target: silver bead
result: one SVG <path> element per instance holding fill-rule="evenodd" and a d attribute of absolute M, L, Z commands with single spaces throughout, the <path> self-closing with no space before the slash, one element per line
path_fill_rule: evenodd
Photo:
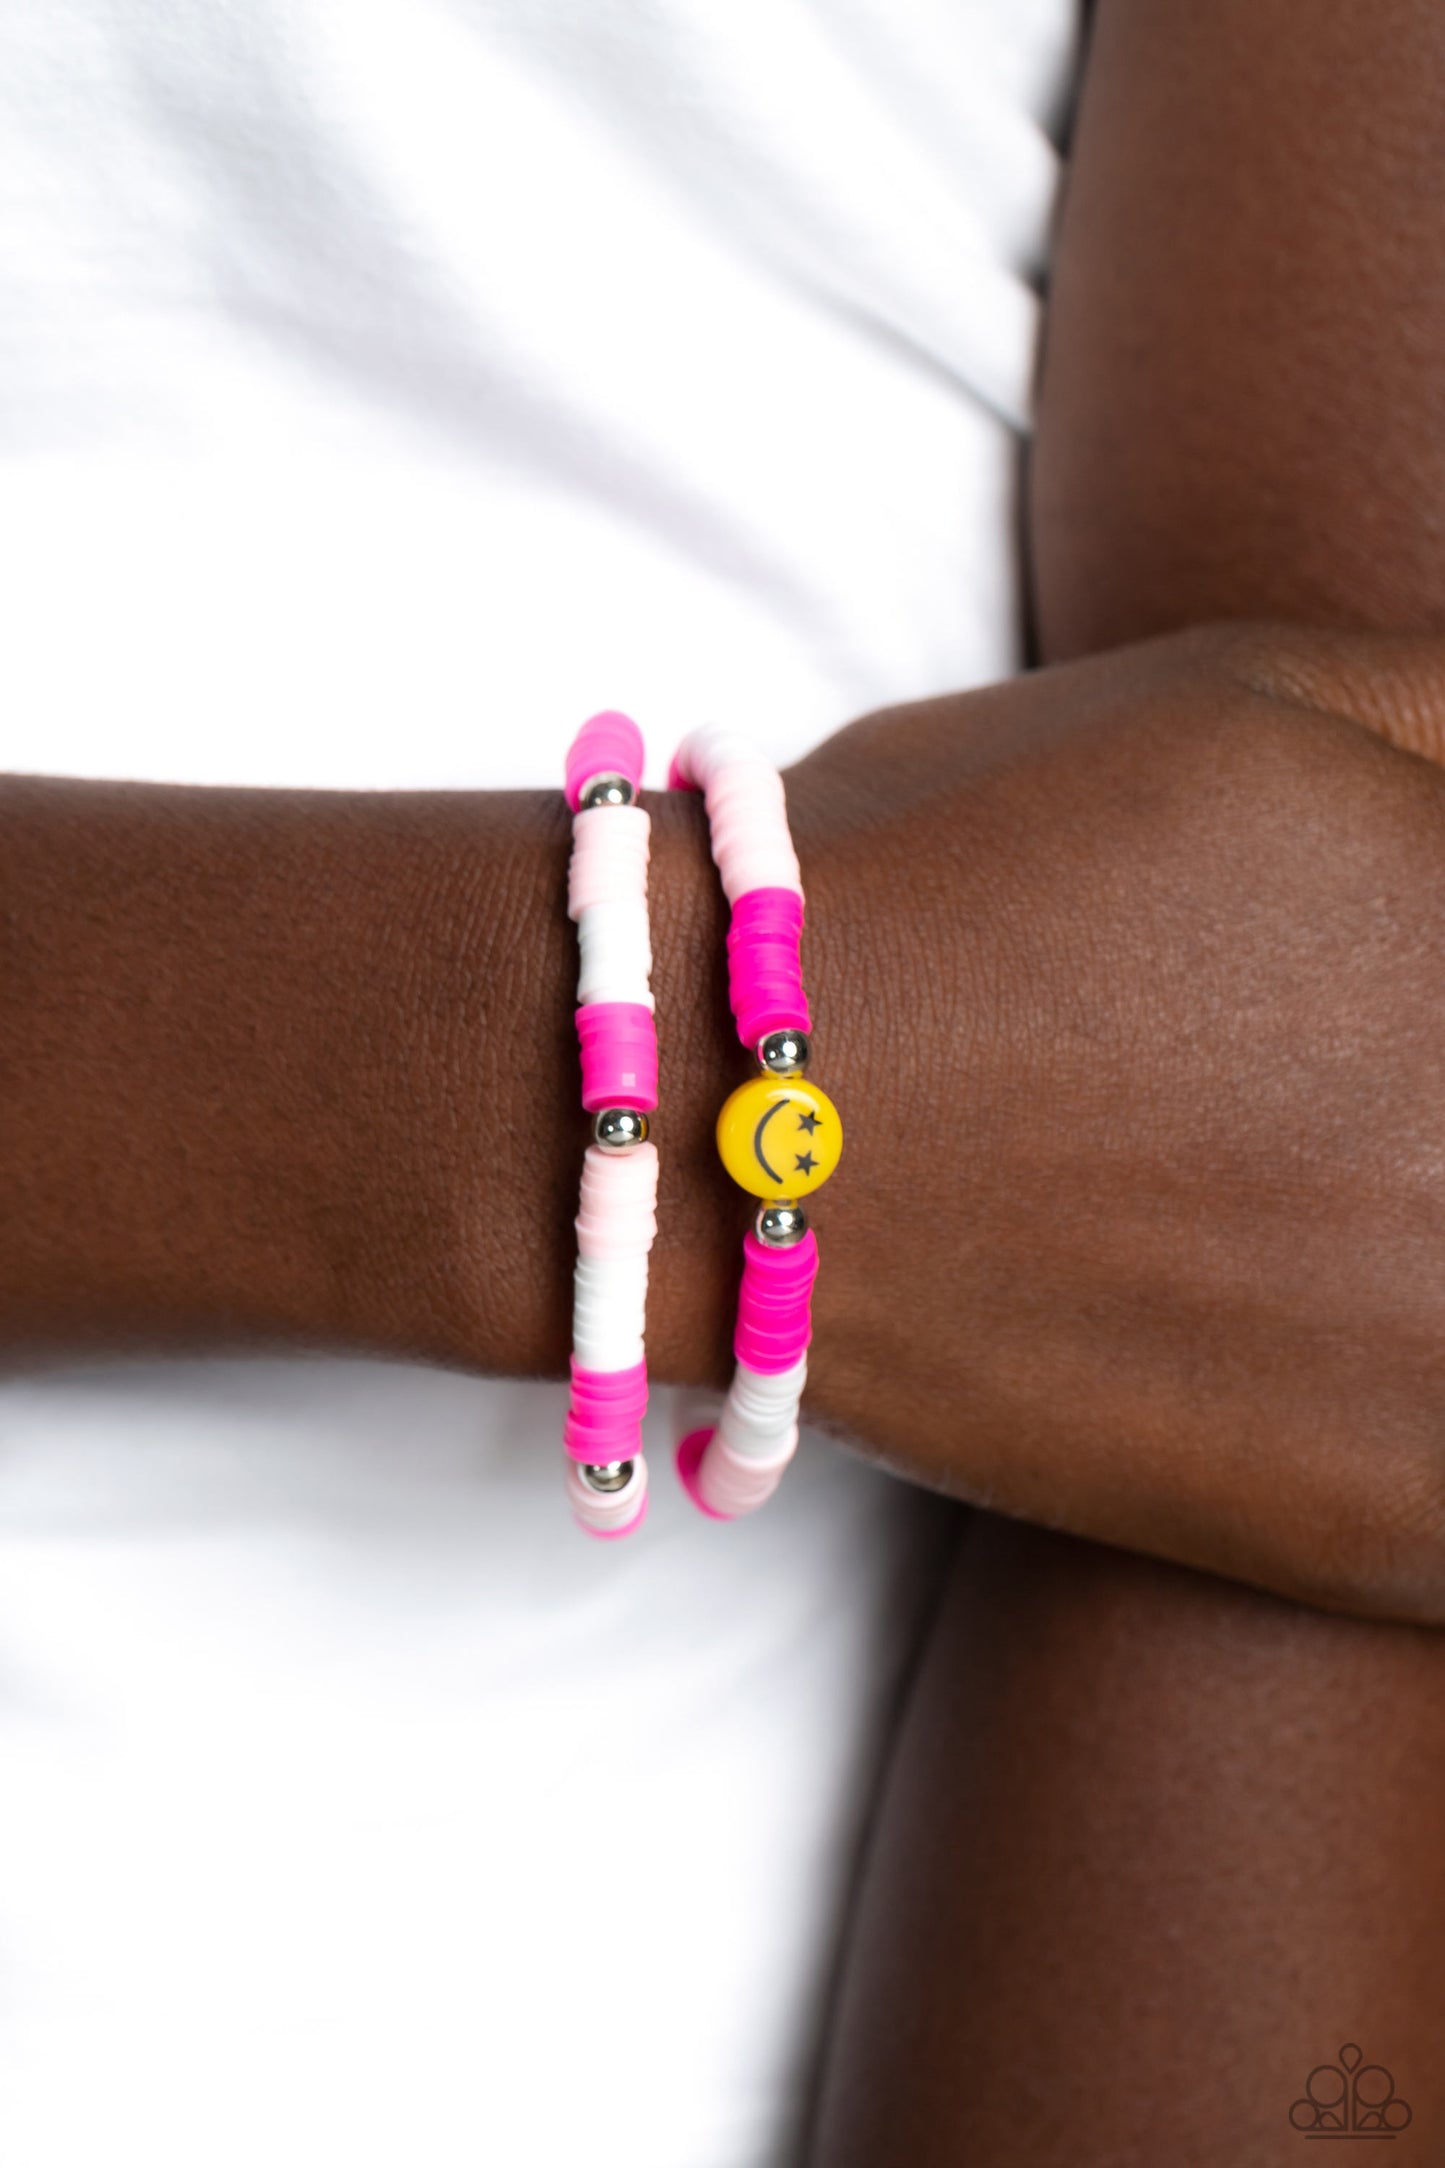
<path fill-rule="evenodd" d="M 598 1111 L 594 1117 L 593 1130 L 595 1140 L 604 1150 L 619 1151 L 645 1141 L 649 1134 L 649 1124 L 646 1114 L 640 1111 L 621 1107 L 607 1107 Z"/>
<path fill-rule="evenodd" d="M 784 1029 L 766 1034 L 758 1043 L 756 1051 L 758 1061 L 764 1070 L 777 1075 L 791 1075 L 802 1071 L 810 1057 L 810 1043 L 806 1034 L 798 1030 Z"/>
<path fill-rule="evenodd" d="M 784 1200 L 764 1202 L 756 1215 L 755 1227 L 759 1240 L 766 1246 L 780 1249 L 791 1247 L 802 1241 L 807 1232 L 807 1217 L 801 1205 Z"/>
<path fill-rule="evenodd" d="M 630 805 L 634 801 L 636 794 L 630 779 L 615 773 L 602 773 L 588 779 L 579 793 L 579 810 L 586 810 L 600 806 Z"/>
<path fill-rule="evenodd" d="M 613 1494 L 622 1491 L 631 1479 L 634 1471 L 634 1463 L 631 1459 L 619 1462 L 604 1464 L 582 1464 L 582 1475 L 584 1480 L 593 1491 L 604 1494 Z"/>

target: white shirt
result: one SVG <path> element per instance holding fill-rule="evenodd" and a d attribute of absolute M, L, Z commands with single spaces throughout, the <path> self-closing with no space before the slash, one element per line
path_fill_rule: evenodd
<path fill-rule="evenodd" d="M 624 706 L 647 733 L 652 783 L 684 730 L 734 722 L 788 761 L 862 709 L 1005 675 L 1018 661 L 1014 513 L 1059 130 L 1076 37 L 1070 0 L 235 0 L 21 0 L 0 14 L 0 758 L 12 769 L 246 784 L 560 786 L 562 748 L 587 712 Z M 599 1547 L 574 1533 L 559 1491 L 562 1391 L 373 1364 L 275 1360 L 70 1369 L 0 1389 L 0 2149 L 7 2167 L 395 2168 L 780 2168 L 793 2161 L 844 1904 L 885 1739 L 937 1564 L 941 1517 L 930 1502 L 809 1436 L 776 1502 L 727 1529 L 696 1518 L 671 1480 L 665 1404 L 648 1417 L 654 1508 L 641 1538 Z"/>

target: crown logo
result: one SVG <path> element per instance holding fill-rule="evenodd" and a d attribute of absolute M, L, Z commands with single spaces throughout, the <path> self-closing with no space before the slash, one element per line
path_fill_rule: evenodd
<path fill-rule="evenodd" d="M 1412 2118 L 1411 2105 L 1396 2093 L 1393 2075 L 1381 2064 L 1364 2064 L 1361 2048 L 1348 2042 L 1338 2049 L 1338 2063 L 1318 2066 L 1307 2077 L 1304 2096 L 1293 2103 L 1289 2111 L 1289 2124 L 1310 2139 L 1393 2139 L 1408 2127 Z"/>

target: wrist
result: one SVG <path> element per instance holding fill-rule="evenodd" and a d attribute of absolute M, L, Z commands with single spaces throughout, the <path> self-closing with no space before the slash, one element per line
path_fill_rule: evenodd
<path fill-rule="evenodd" d="M 11 963 L 0 991 L 0 1168 L 11 1226 L 0 1264 L 0 1351 L 12 1361 L 83 1352 L 290 1346 L 374 1353 L 508 1375 L 566 1375 L 578 1172 L 590 1125 L 581 1110 L 575 1033 L 576 935 L 565 913 L 569 822 L 559 793 L 336 793 L 198 789 L 16 778 L 0 790 L 0 895 Z M 660 1052 L 661 1221 L 649 1306 L 650 1365 L 658 1382 L 726 1381 L 743 1203 L 718 1164 L 712 1137 L 717 1105 L 748 1067 L 727 1013 L 724 901 L 711 864 L 702 804 L 677 792 L 651 796 L 654 969 Z"/>
<path fill-rule="evenodd" d="M 429 1359 L 506 1375 L 564 1377 L 568 1368 L 578 1176 L 591 1122 L 580 1106 L 576 1033 L 577 933 L 565 915 L 569 821 L 559 793 L 494 794 L 470 801 L 471 845 L 435 887 L 435 924 L 416 931 L 418 985 L 434 987 L 424 1003 L 445 1020 L 424 1078 L 414 1088 L 430 1111 L 407 1141 L 435 1159 L 420 1188 L 436 1200 L 415 1225 L 422 1254 L 401 1266 L 413 1302 L 424 1290 L 426 1321 L 414 1351 Z M 712 1131 L 720 1099 L 747 1067 L 728 1012 L 725 956 L 726 906 L 710 861 L 704 808 L 688 793 L 646 794 L 652 825 L 649 882 L 659 1060 L 659 1231 L 651 1259 L 647 1325 L 649 1372 L 655 1384 L 727 1381 L 742 1202 L 718 1163 Z"/>

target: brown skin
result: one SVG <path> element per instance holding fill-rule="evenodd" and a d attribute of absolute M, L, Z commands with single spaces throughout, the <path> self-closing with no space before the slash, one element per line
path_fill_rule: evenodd
<path fill-rule="evenodd" d="M 0 1347 L 11 1366 L 68 1353 L 287 1345 L 380 1353 L 509 1374 L 566 1371 L 570 1227 L 583 1134 L 568 983 L 575 980 L 575 938 L 562 909 L 569 835 L 560 793 L 351 794 L 166 788 L 25 778 L 0 783 L 0 1177 L 10 1222 L 0 1252 Z M 679 799 L 658 840 L 658 878 L 673 900 L 657 927 L 657 983 L 665 1014 L 664 1083 L 677 1106 L 702 1109 L 725 1057 L 720 1026 L 710 1034 L 695 959 L 719 953 L 723 911 L 706 878 L 698 808 Z M 661 1349 L 675 1364 L 706 1364 L 709 1327 L 658 1318 Z M 679 1210 L 663 1240 L 706 1241 Z"/>
<path fill-rule="evenodd" d="M 849 1124 L 845 1171 L 819 1205 L 829 1260 L 818 1286 L 809 1406 L 818 1419 L 953 1495 L 1345 1608 L 1433 1621 L 1445 1616 L 1445 1450 L 1434 1260 L 1444 1252 L 1445 773 L 1269 688 L 1295 671 L 1291 642 L 1249 632 L 1188 636 L 858 722 L 791 772 L 792 819 L 813 907 L 818 1039 Z M 566 1367 L 568 1229 L 581 1133 L 568 1031 L 572 946 L 560 907 L 567 823 L 547 798 L 181 791 L 15 780 L 0 802 L 10 964 L 2 1143 L 15 1227 L 0 1264 L 0 1314 L 13 1358 L 70 1348 L 290 1343 L 369 1349 L 515 1374 Z M 694 801 L 661 805 L 655 881 L 667 1168 L 649 1342 L 659 1378 L 722 1377 L 743 1202 L 718 1171 L 709 1132 L 720 1083 L 747 1065 L 693 959 L 721 959 L 721 914 Z M 1357 707 L 1435 742 L 1445 710 L 1445 650 L 1427 643 L 1342 641 L 1300 647 L 1319 683 L 1369 685 Z"/>
<path fill-rule="evenodd" d="M 1276 2168 L 1302 2152 L 1286 2117 L 1309 2069 L 1351 2039 L 1391 2066 L 1415 2113 L 1400 2158 L 1445 2159 L 1445 1644 L 1435 1632 L 1325 1618 L 1202 1576 L 978 1514 L 971 1515 L 890 1777 L 853 1937 L 814 2157 L 821 2168 L 1156 2168 Z M 1283 0 L 1105 0 L 1089 58 L 1050 314 L 1032 502 L 1038 617 L 1046 654 L 1060 656 L 1215 616 L 1251 613 L 1409 629 L 1445 623 L 1445 207 L 1438 139 L 1445 94 L 1445 23 L 1434 5 L 1288 7 Z M 1356 1143 L 1364 1158 L 1393 1149 L 1388 1109 L 1361 1108 Z M 1320 667 L 1305 640 L 1284 678 L 1317 699 Z M 1336 692 L 1356 701 L 1368 677 L 1334 666 Z M 1376 1429 L 1359 1410 L 1353 1449 L 1368 1459 Z M 1342 962 L 1343 984 L 1374 968 L 1358 949 Z M 1192 1254 L 1200 1222 L 1180 1218 L 1171 1232 Z"/>
<path fill-rule="evenodd" d="M 973 1515 L 917 1682 L 883 1798 L 832 2056 L 817 2163 L 853 2168 L 1282 2168 L 1307 2152 L 1286 2118 L 1310 2071 L 1350 2040 L 1390 2067 L 1415 2114 L 1401 2160 L 1437 2168 L 1445 2122 L 1445 1953 L 1439 1892 L 1445 1765 L 1439 1638 L 1430 1631 L 1329 1618 L 1226 1583 L 984 1515 Z"/>
<path fill-rule="evenodd" d="M 1445 16 L 1433 0 L 1312 0 L 1305 11 L 1290 0 L 1106 0 L 1096 10 L 1049 307 L 1030 509 L 1037 617 L 1045 659 L 1076 655 L 1192 623 L 1245 615 L 1403 630 L 1445 629 L 1445 368 L 1445 168 L 1441 159 Z"/>
<path fill-rule="evenodd" d="M 851 1120 L 846 1170 L 825 1202 L 815 1408 L 949 1488 L 1364 1609 L 1439 1615 L 1438 1470 L 1428 1318 L 1439 1180 L 1419 1140 L 1438 1093 L 1439 779 L 1270 695 L 1295 677 L 1359 715 L 1359 654 L 1266 642 L 1121 658 L 1092 673 L 863 727 L 793 778 L 825 1068 Z M 547 799 L 342 800 L 15 784 L 3 801 L 0 1162 L 14 1235 L 0 1251 L 0 1323 L 14 1361 L 81 1347 L 283 1344 L 361 1347 L 504 1370 L 561 1368 L 574 1151 L 562 822 Z M 822 2157 L 830 2162 L 1278 2161 L 1302 2069 L 1356 2029 L 1397 2065 L 1425 2131 L 1438 1988 L 1439 1664 L 1434 1637 L 1287 1612 L 1269 1599 L 976 1515 L 974 1560 L 949 1605 L 895 1783 L 860 1937 Z M 1248 345 L 1279 278 L 1316 263 L 1318 309 L 1339 303 L 1341 190 L 1309 196 L 1280 250 L 1280 205 L 1222 189 L 1219 161 L 1264 146 L 1288 179 L 1353 109 L 1331 86 L 1372 80 L 1379 11 L 1357 11 L 1359 51 L 1317 85 L 1291 76 L 1318 48 L 1281 9 L 1160 4 L 1106 14 L 1078 171 L 1123 169 L 1066 233 L 1038 488 L 1040 623 L 1059 654 L 1225 609 L 1424 624 L 1440 592 L 1428 410 L 1430 336 L 1413 380 L 1367 373 L 1333 316 L 1282 371 Z M 660 810 L 657 879 L 668 1173 L 650 1338 L 660 1375 L 720 1372 L 739 1204 L 715 1174 L 706 1133 L 730 1050 L 716 972 L 721 919 L 694 806 Z M 1181 220 L 1202 219 L 1238 307 L 1218 355 L 1244 356 L 1186 474 L 1170 458 L 1185 395 L 1208 399 L 1212 296 L 1190 317 Z M 1391 182 L 1413 137 L 1392 122 L 1364 198 L 1371 249 L 1410 226 Z M 1174 312 L 1129 371 L 1082 342 L 1089 321 L 1128 328 L 1171 277 Z M 1434 725 L 1436 657 L 1381 675 L 1396 732 Z M 1342 451 L 1335 421 L 1401 433 L 1373 439 L 1338 507 L 1314 493 Z M 1369 287 L 1354 330 L 1394 369 L 1401 312 Z M 1112 112 L 1099 98 L 1152 23 L 1173 40 Z M 1261 471 L 1320 367 L 1309 458 Z M 1401 243 L 1399 304 L 1428 312 L 1434 237 L 1415 268 Z M 877 1367 L 921 1354 L 907 1409 L 881 1403 Z M 1425 53 L 1393 73 L 1390 93 L 1438 111 Z M 1194 137 L 1185 123 L 1254 84 L 1261 107 Z M 1194 39 L 1173 112 L 1143 94 Z M 1177 373 L 1148 409 L 1139 400 L 1161 351 Z M 900 2056 L 898 1979 L 920 1994 Z M 1116 456 L 1135 431 L 1153 443 L 1137 473 Z M 1254 557 L 1246 537 L 1266 496 L 1273 524 Z M 1390 11 L 1402 35 L 1429 33 L 1421 10 Z M 1129 557 L 1154 475 L 1153 530 Z"/>
<path fill-rule="evenodd" d="M 859 722 L 792 771 L 788 786 L 819 925 L 824 1044 L 849 1117 L 847 1176 L 826 1199 L 827 1266 L 816 1296 L 814 1411 L 924 1481 L 975 1502 L 1338 1606 L 1439 1621 L 1445 1513 L 1445 1378 L 1434 1261 L 1445 1254 L 1445 1005 L 1445 774 L 1346 721 L 1257 691 L 1290 665 L 1286 645 L 1252 632 L 1185 636 Z M 1375 643 L 1374 697 L 1404 715 L 1445 694 L 1436 645 Z M 835 986 L 852 1005 L 832 1024 Z M 1323 672 L 1329 643 L 1306 643 Z"/>

